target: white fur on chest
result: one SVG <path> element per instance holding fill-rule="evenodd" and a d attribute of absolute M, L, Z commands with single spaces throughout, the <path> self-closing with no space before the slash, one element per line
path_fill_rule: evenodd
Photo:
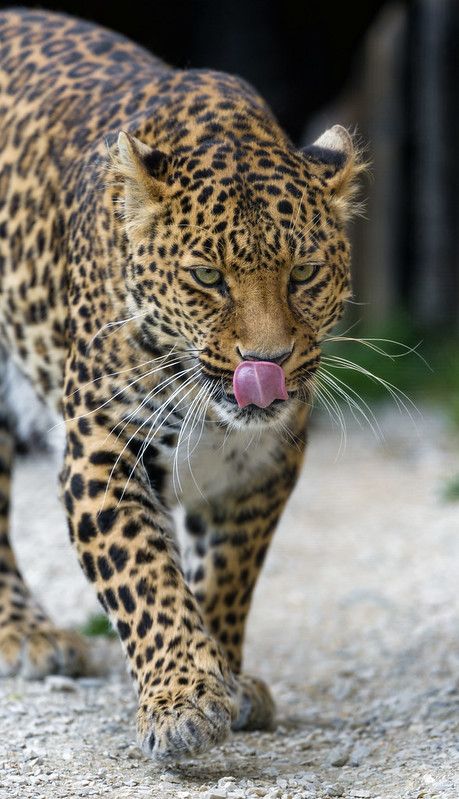
<path fill-rule="evenodd" d="M 189 441 L 184 440 L 172 454 L 169 462 L 171 470 L 169 485 L 170 500 L 182 503 L 189 507 L 205 498 L 217 496 L 229 489 L 235 489 L 251 482 L 258 471 L 269 461 L 270 455 L 277 443 L 275 433 L 269 430 L 263 431 L 252 431 L 236 430 L 229 432 L 214 423 L 207 423 L 204 428 L 193 433 Z"/>

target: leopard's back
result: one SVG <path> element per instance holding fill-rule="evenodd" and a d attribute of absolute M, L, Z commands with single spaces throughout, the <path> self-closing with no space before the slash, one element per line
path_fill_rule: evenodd
<path fill-rule="evenodd" d="M 87 168 L 89 152 L 101 151 L 109 133 L 134 124 L 154 100 L 157 84 L 173 71 L 139 46 L 120 35 L 96 25 L 64 15 L 25 9 L 12 9 L 0 13 L 0 130 L 2 142 L 0 153 L 0 344 L 32 381 L 40 395 L 56 407 L 60 402 L 68 327 L 67 309 L 68 261 L 66 254 L 69 220 L 78 225 L 78 181 L 82 168 Z M 4 365 L 0 369 L 5 375 L 8 368 Z M 89 233 L 87 249 L 91 247 Z"/>
<path fill-rule="evenodd" d="M 0 70 L 2 111 L 13 109 L 15 118 L 23 118 L 31 113 L 38 128 L 65 131 L 67 140 L 82 146 L 103 131 L 117 127 L 135 114 L 145 112 L 144 101 L 154 85 L 174 70 L 141 47 L 123 36 L 98 25 L 62 14 L 26 9 L 12 9 L 0 13 Z"/>

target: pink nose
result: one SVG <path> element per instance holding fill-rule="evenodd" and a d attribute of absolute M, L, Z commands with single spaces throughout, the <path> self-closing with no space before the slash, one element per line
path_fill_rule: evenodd
<path fill-rule="evenodd" d="M 283 369 L 275 363 L 267 361 L 242 361 L 237 367 L 233 376 L 233 388 L 235 397 L 239 407 L 242 408 L 250 404 L 263 408 L 268 407 L 275 399 L 288 400 L 288 395 L 285 384 L 285 375 Z"/>

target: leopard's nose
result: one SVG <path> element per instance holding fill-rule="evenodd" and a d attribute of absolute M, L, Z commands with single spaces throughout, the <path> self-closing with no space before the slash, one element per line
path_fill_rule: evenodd
<path fill-rule="evenodd" d="M 285 349 L 272 353 L 260 351 L 257 352 L 244 350 L 237 346 L 236 349 L 241 359 L 245 361 L 272 362 L 281 365 L 289 358 L 293 350 L 293 344 L 287 349 Z"/>

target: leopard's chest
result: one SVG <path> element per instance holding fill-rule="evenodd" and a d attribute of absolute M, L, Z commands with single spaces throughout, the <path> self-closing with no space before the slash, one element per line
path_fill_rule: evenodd
<path fill-rule="evenodd" d="M 251 483 L 259 470 L 268 462 L 276 443 L 274 433 L 268 430 L 260 436 L 259 432 L 238 430 L 231 432 L 209 421 L 200 429 L 194 431 L 189 437 L 183 436 L 174 449 L 164 454 L 164 461 L 167 465 L 168 473 L 166 494 L 171 504 L 183 504 L 188 507 L 205 499 L 217 496 Z"/>

